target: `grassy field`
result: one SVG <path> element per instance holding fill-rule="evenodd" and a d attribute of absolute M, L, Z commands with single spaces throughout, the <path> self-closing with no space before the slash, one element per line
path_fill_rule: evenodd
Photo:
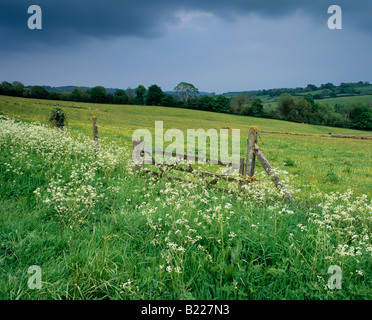
<path fill-rule="evenodd" d="M 317 102 L 325 104 L 332 106 L 334 106 L 338 104 L 346 105 L 350 103 L 372 103 L 372 94 L 367 95 L 345 96 L 340 95 L 336 98 L 316 99 Z M 277 104 L 278 97 L 271 97 L 268 95 L 264 96 L 259 96 L 262 101 L 264 106 L 271 105 L 273 106 Z M 294 96 L 295 98 L 298 97 L 305 96 L 309 94 L 310 94 L 314 95 L 321 92 L 323 90 L 319 90 L 319 92 L 316 91 L 308 93 L 305 93 Z"/>
<path fill-rule="evenodd" d="M 358 102 L 364 103 L 364 104 L 368 102 L 371 103 L 372 101 L 372 95 L 362 95 L 358 96 L 349 96 L 333 98 L 318 100 L 319 102 L 333 106 L 337 104 L 342 104 L 346 105 L 350 103 L 360 103 Z"/>
<path fill-rule="evenodd" d="M 0 299 L 371 299 L 372 203 L 371 140 L 331 138 L 329 134 L 366 134 L 359 131 L 189 110 L 158 107 L 105 105 L 16 98 L 0 96 Z M 259 165 L 256 174 L 262 182 L 248 186 L 240 195 L 231 196 L 207 187 L 153 179 L 130 171 L 130 149 L 132 133 L 136 128 L 146 128 L 153 132 L 155 120 L 163 120 L 165 129 L 229 128 L 241 130 L 241 153 L 244 157 L 248 128 L 257 124 L 264 144 L 259 146 L 293 194 L 295 203 L 285 203 Z M 55 106 L 62 108 L 68 115 L 68 131 L 60 133 L 43 125 Z M 28 268 L 33 265 L 41 266 L 43 287 L 34 290 L 28 286 Z M 342 269 L 342 289 L 328 288 L 329 269 L 334 264 Z M 95 155 L 92 140 L 92 116 L 97 116 L 101 142 L 99 156 Z"/>
<path fill-rule="evenodd" d="M 273 166 L 296 175 L 300 182 L 308 185 L 309 190 L 318 189 L 325 192 L 336 191 L 345 192 L 349 187 L 359 194 L 365 193 L 371 195 L 372 185 L 372 171 L 368 164 L 371 157 L 371 141 L 331 138 L 328 133 L 339 134 L 366 134 L 365 131 L 302 124 L 277 120 L 222 114 L 193 110 L 146 106 L 101 105 L 95 104 L 28 99 L 0 96 L 0 110 L 2 114 L 28 121 L 40 121 L 47 124 L 47 119 L 52 109 L 57 106 L 61 108 L 66 112 L 68 119 L 68 129 L 73 133 L 81 133 L 88 136 L 92 136 L 92 116 L 98 116 L 99 137 L 108 141 L 115 141 L 120 147 L 131 143 L 133 131 L 139 128 L 145 128 L 154 133 L 155 121 L 162 120 L 164 124 L 164 129 L 177 128 L 183 131 L 185 136 L 187 128 L 202 129 L 217 128 L 240 129 L 241 141 L 241 157 L 245 156 L 248 131 L 251 125 L 258 126 L 264 145 L 259 144 L 266 156 Z"/>

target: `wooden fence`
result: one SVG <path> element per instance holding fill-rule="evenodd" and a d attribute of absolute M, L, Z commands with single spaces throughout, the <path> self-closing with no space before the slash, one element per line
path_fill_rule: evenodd
<path fill-rule="evenodd" d="M 200 163 L 210 163 L 221 166 L 226 166 L 225 163 L 219 160 L 199 157 L 182 154 L 172 153 L 161 150 L 156 150 L 147 148 L 144 140 L 132 140 L 132 167 L 134 171 L 142 171 L 154 175 L 159 179 L 163 177 L 173 180 L 190 183 L 194 183 L 193 181 L 175 177 L 171 177 L 167 174 L 173 170 L 189 173 L 198 178 L 209 186 L 216 185 L 219 180 L 223 180 L 238 183 L 239 187 L 243 184 L 249 183 L 257 181 L 254 175 L 256 159 L 260 162 L 262 166 L 284 198 L 286 200 L 293 201 L 293 198 L 283 184 L 281 180 L 275 173 L 271 165 L 257 145 L 258 131 L 257 126 L 251 126 L 249 132 L 247 143 L 247 149 L 246 158 L 240 158 L 240 163 L 233 163 L 227 164 L 230 168 L 222 174 L 218 174 L 195 169 L 191 164 L 187 162 L 189 160 Z M 173 164 L 160 163 L 156 161 L 155 156 L 157 154 L 175 158 L 176 162 Z M 158 172 L 144 168 L 145 164 L 156 166 L 159 170 Z M 230 176 L 235 170 L 239 170 L 239 178 Z M 231 191 L 215 187 L 221 191 L 229 193 Z M 146 160 L 146 154 L 150 156 L 152 160 Z M 186 162 L 186 166 L 180 166 Z"/>
<path fill-rule="evenodd" d="M 246 158 L 240 158 L 239 163 L 231 163 L 227 164 L 219 160 L 215 159 L 206 158 L 168 152 L 161 150 L 157 150 L 146 148 L 145 141 L 141 140 L 132 140 L 132 170 L 149 173 L 155 176 L 159 179 L 163 177 L 173 180 L 190 183 L 195 183 L 194 181 L 170 176 L 167 174 L 173 170 L 191 174 L 199 178 L 209 186 L 216 185 L 219 180 L 238 183 L 239 187 L 243 184 L 251 183 L 259 180 L 254 177 L 255 166 L 257 158 L 274 184 L 283 196 L 285 200 L 293 201 L 293 198 L 284 185 L 279 177 L 275 173 L 272 167 L 257 144 L 258 130 L 256 126 L 250 127 L 247 142 L 247 147 Z M 198 170 L 189 163 L 188 160 L 197 163 L 210 163 L 221 166 L 230 167 L 225 173 L 219 174 Z M 95 151 L 99 152 L 99 147 L 97 117 L 93 117 L 93 137 L 95 144 Z M 176 158 L 176 162 L 172 164 L 158 163 L 154 157 L 156 154 Z M 159 170 L 158 172 L 144 168 L 144 164 L 156 166 Z M 239 177 L 233 177 L 232 174 L 235 170 L 239 170 Z M 215 186 L 216 189 L 224 192 L 231 193 L 231 191 L 226 189 L 222 189 Z M 151 157 L 150 161 L 144 159 L 147 153 Z M 186 160 L 186 166 L 181 166 Z"/>

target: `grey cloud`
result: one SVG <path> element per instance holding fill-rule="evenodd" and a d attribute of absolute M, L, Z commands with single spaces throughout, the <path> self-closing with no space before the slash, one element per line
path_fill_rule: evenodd
<path fill-rule="evenodd" d="M 345 25 L 354 27 L 366 32 L 372 32 L 372 20 L 370 16 L 372 9 L 372 2 L 368 0 L 359 0 L 355 1 L 337 0 L 332 1 L 324 0 L 280 0 L 262 0 L 258 1 L 248 0 L 180 0 L 145 0 L 141 1 L 125 0 L 113 0 L 99 1 L 95 0 L 63 1 L 39 0 L 2 0 L 0 4 L 0 40 L 2 45 L 0 50 L 14 50 L 27 48 L 31 49 L 37 46 L 61 46 L 81 42 L 90 37 L 103 39 L 112 37 L 127 36 L 150 38 L 162 36 L 166 31 L 165 25 L 178 23 L 175 13 L 179 10 L 198 10 L 211 12 L 222 19 L 233 19 L 237 15 L 245 15 L 251 13 L 266 17 L 284 17 L 299 10 L 317 20 L 326 19 L 328 5 L 339 4 L 343 10 Z M 33 4 L 38 4 L 43 10 L 43 30 L 28 30 L 27 25 L 27 7 Z"/>

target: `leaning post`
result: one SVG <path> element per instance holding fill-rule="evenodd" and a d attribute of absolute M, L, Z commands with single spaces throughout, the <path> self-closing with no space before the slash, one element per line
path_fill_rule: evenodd
<path fill-rule="evenodd" d="M 93 121 L 93 137 L 95 144 L 95 151 L 98 152 L 99 143 L 98 138 L 98 134 L 97 117 L 95 116 L 94 115 L 92 119 Z"/>
<path fill-rule="evenodd" d="M 285 200 L 293 202 L 294 200 L 292 196 L 286 188 L 279 177 L 276 175 L 271 165 L 257 145 L 254 146 L 254 151 L 263 168 L 264 168 L 266 172 L 269 176 L 276 187 L 284 197 Z"/>
<path fill-rule="evenodd" d="M 145 141 L 143 140 L 132 140 L 132 169 L 133 171 L 137 171 L 140 170 L 140 166 L 144 163 L 144 152 L 141 151 L 145 149 Z"/>
<path fill-rule="evenodd" d="M 249 177 L 253 177 L 254 176 L 255 164 L 255 151 L 254 149 L 257 142 L 258 133 L 258 129 L 257 126 L 251 126 L 249 130 L 249 133 L 247 143 L 247 149 L 246 162 L 245 175 Z"/>

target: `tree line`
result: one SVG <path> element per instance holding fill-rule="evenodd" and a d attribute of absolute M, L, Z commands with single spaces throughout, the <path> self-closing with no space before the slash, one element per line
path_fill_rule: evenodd
<path fill-rule="evenodd" d="M 118 89 L 113 93 L 107 93 L 106 89 L 102 86 L 97 86 L 87 90 L 82 87 L 78 87 L 70 92 L 59 92 L 45 89 L 43 86 L 36 85 L 31 87 L 26 87 L 20 82 L 16 81 L 12 83 L 4 81 L 0 85 L 0 95 L 5 95 L 40 99 L 61 100 L 65 101 L 86 102 L 108 104 L 139 105 L 162 106 L 188 108 L 209 111 L 230 113 L 230 99 L 222 95 L 200 96 L 198 90 L 194 85 L 184 82 L 180 82 L 174 89 L 172 94 L 166 93 L 156 84 L 152 85 L 147 88 L 141 84 L 135 88 Z"/>
<path fill-rule="evenodd" d="M 155 84 L 147 87 L 140 85 L 135 88 L 118 89 L 113 93 L 107 93 L 105 87 L 99 86 L 86 90 L 82 87 L 77 87 L 71 92 L 56 92 L 37 85 L 28 88 L 18 81 L 11 83 L 4 81 L 0 84 L 0 95 L 6 95 L 30 98 L 84 102 L 131 105 L 141 105 L 175 107 L 241 115 L 277 119 L 303 123 L 367 130 L 372 130 L 372 103 L 338 104 L 334 107 L 314 100 L 311 95 L 307 96 L 295 97 L 290 92 L 281 92 L 275 104 L 264 104 L 259 95 L 253 94 L 240 93 L 230 98 L 224 95 L 200 95 L 198 89 L 190 83 L 180 82 L 174 89 L 172 94 L 163 92 L 161 88 Z M 325 90 L 330 90 L 331 83 L 320 86 Z M 307 86 L 307 90 L 319 88 Z M 342 86 L 348 88 L 347 84 Z"/>
<path fill-rule="evenodd" d="M 360 81 L 358 82 L 341 83 L 338 86 L 330 82 L 317 86 L 313 84 L 309 84 L 305 87 L 289 88 L 284 88 L 268 89 L 247 91 L 246 93 L 250 96 L 254 96 L 259 97 L 265 96 L 271 98 L 275 98 L 279 97 L 282 93 L 288 93 L 294 96 L 301 96 L 305 95 L 311 97 L 316 100 L 324 99 L 329 98 L 335 98 L 341 96 L 350 96 L 364 94 L 372 94 L 372 86 L 369 82 L 365 81 Z M 229 92 L 224 94 L 232 97 L 239 93 L 237 92 Z"/>
<path fill-rule="evenodd" d="M 315 101 L 311 96 L 295 97 L 288 93 L 282 93 L 277 100 L 275 104 L 268 104 L 264 107 L 260 98 L 254 97 L 253 99 L 246 94 L 240 93 L 231 100 L 230 107 L 232 113 L 243 115 L 269 118 L 289 121 L 317 125 L 321 125 L 345 128 L 349 128 L 367 130 L 372 130 L 372 103 L 364 104 L 360 102 L 356 103 L 330 105 Z"/>

